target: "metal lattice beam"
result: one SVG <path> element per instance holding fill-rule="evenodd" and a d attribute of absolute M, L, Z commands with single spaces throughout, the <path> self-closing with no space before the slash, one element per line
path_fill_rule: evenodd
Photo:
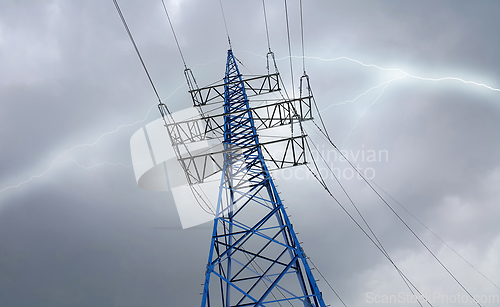
<path fill-rule="evenodd" d="M 291 125 L 293 120 L 294 122 L 313 120 L 311 105 L 312 96 L 305 97 L 268 103 L 255 107 L 248 108 L 252 113 L 255 127 L 259 130 L 277 127 L 285 125 Z M 203 117 L 173 122 L 167 125 L 168 132 L 173 136 L 173 141 L 178 144 L 188 142 L 194 142 L 206 139 L 223 137 L 224 131 L 224 113 L 218 113 L 213 115 L 204 112 Z M 244 114 L 247 110 L 235 112 L 232 115 Z"/>
<path fill-rule="evenodd" d="M 249 93 L 249 96 L 259 95 L 280 90 L 279 83 L 279 73 L 252 77 L 234 81 L 242 84 L 246 87 Z M 193 89 L 189 91 L 193 101 L 193 106 L 201 106 L 209 104 L 220 103 L 224 101 L 225 97 L 225 87 L 231 87 L 232 85 L 225 82 L 224 83 L 197 89 Z"/>
<path fill-rule="evenodd" d="M 326 307 L 321 294 L 312 274 L 305 255 L 299 243 L 266 164 L 265 146 L 260 142 L 256 126 L 257 119 L 249 105 L 248 97 L 246 93 L 247 83 L 242 78 L 231 50 L 229 50 L 227 60 L 224 84 L 223 145 L 223 153 L 222 175 L 217 206 L 217 215 L 215 219 L 206 271 L 202 302 L 201 307 L 276 306 L 287 301 L 298 307 L 297 303 L 306 307 Z M 304 136 L 288 138 L 289 146 L 301 145 L 303 149 Z M 284 165 L 284 161 L 268 160 L 277 165 Z"/>

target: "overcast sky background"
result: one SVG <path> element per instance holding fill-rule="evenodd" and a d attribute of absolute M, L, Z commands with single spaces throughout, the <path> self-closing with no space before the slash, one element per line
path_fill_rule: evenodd
<path fill-rule="evenodd" d="M 0 306 L 195 306 L 199 304 L 211 233 L 210 224 L 183 231 L 170 193 L 139 190 L 131 166 L 129 139 L 136 130 L 159 117 L 156 98 L 111 1 L 9 1 L 0 2 Z M 375 181 L 494 283 L 500 286 L 500 91 L 500 35 L 500 1 L 304 1 L 306 66 L 317 102 L 334 143 L 348 152 L 388 151 L 388 158 L 354 163 L 374 170 Z M 399 275 L 313 179 L 276 180 L 305 251 L 349 306 L 367 306 L 365 293 L 388 294 L 408 293 Z M 349 192 L 393 258 L 419 289 L 428 294 L 465 295 L 457 285 L 360 179 L 343 180 Z M 120 5 L 161 96 L 173 112 L 192 105 L 184 80 L 182 63 L 159 1 L 121 0 Z M 166 1 L 186 60 L 201 86 L 222 78 L 228 46 L 218 1 L 177 0 Z M 252 73 L 265 73 L 266 39 L 261 1 L 222 1 L 235 54 Z M 484 278 L 396 204 L 390 203 L 473 295 L 500 295 L 500 289 Z M 286 83 L 290 83 L 283 1 L 267 1 L 271 45 Z M 298 1 L 289 0 L 293 56 L 300 56 Z M 323 280 L 318 283 L 328 304 L 341 305 Z M 492 89 L 456 80 L 433 81 L 416 78 L 453 77 L 488 85 Z M 320 149 L 330 149 L 309 126 L 308 131 Z M 301 60 L 294 58 L 295 81 L 302 74 Z M 335 183 L 329 179 L 333 191 L 352 212 Z M 343 171 L 348 166 L 330 156 L 329 163 Z M 397 68 L 409 74 L 363 65 L 347 58 L 383 68 Z"/>

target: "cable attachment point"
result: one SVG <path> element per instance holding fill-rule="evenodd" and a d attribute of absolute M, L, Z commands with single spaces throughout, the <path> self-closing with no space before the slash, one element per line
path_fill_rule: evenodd
<path fill-rule="evenodd" d="M 190 68 L 185 67 L 184 73 L 187 83 L 189 91 L 198 90 L 199 90 L 196 80 L 193 73 Z"/>
<path fill-rule="evenodd" d="M 167 106 L 163 103 L 161 101 L 158 105 L 158 108 L 161 115 L 165 124 L 165 128 L 166 127 L 168 123 L 167 122 L 167 115 L 170 115 L 171 117 L 171 113 Z"/>
<path fill-rule="evenodd" d="M 309 77 L 304 70 L 304 74 L 301 76 L 300 81 L 299 89 L 300 93 L 300 98 L 303 98 L 304 86 L 304 82 L 307 89 L 307 95 L 305 96 L 312 96 L 312 93 L 310 85 Z M 304 81 L 305 78 L 305 83 Z"/>
<path fill-rule="evenodd" d="M 270 61 L 271 59 L 274 67 L 274 71 L 275 73 L 279 73 L 278 70 L 274 54 L 271 50 L 270 48 L 269 51 L 266 55 L 266 66 L 268 74 L 269 76 L 270 72 Z"/>

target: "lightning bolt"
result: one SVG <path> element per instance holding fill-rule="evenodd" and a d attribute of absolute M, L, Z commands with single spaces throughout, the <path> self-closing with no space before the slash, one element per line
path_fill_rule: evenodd
<path fill-rule="evenodd" d="M 457 81 L 461 82 L 465 84 L 472 84 L 478 86 L 483 87 L 490 90 L 500 92 L 500 89 L 489 86 L 485 84 L 480 83 L 455 77 L 449 77 L 433 78 L 416 76 L 406 72 L 404 70 L 397 68 L 385 68 L 372 64 L 366 64 L 358 60 L 352 59 L 348 57 L 343 56 L 332 59 L 326 59 L 318 57 L 311 57 L 305 56 L 305 58 L 310 59 L 314 59 L 328 62 L 330 61 L 345 60 L 357 63 L 365 67 L 372 67 L 384 71 L 394 71 L 399 72 L 410 78 L 426 81 L 441 81 L 450 80 Z M 303 57 L 294 56 L 293 57 L 301 58 Z M 283 57 L 279 60 L 284 59 Z"/>
<path fill-rule="evenodd" d="M 132 163 L 131 165 L 127 165 L 119 162 L 117 163 L 110 162 L 106 161 L 96 164 L 89 166 L 85 166 L 72 159 L 70 159 L 66 161 L 68 161 L 72 162 L 79 167 L 88 170 L 97 167 L 105 165 L 117 166 L 121 166 L 126 168 L 130 168 L 132 167 Z"/>
<path fill-rule="evenodd" d="M 364 108 L 362 112 L 357 119 L 355 125 L 353 126 L 348 134 L 344 140 L 342 144 L 342 147 L 344 147 L 344 145 L 347 140 L 357 126 L 361 118 L 365 113 L 367 109 L 378 101 L 383 94 L 390 83 L 396 80 L 401 79 L 406 77 L 406 75 L 403 76 L 399 77 L 398 77 L 383 83 L 376 87 L 379 87 L 384 84 L 386 84 L 385 85 L 380 93 L 375 100 Z"/>
<path fill-rule="evenodd" d="M 384 71 L 399 72 L 404 75 L 410 78 L 426 81 L 442 81 L 449 80 L 458 81 L 465 84 L 470 84 L 478 86 L 483 87 L 490 90 L 500 92 L 500 89 L 489 86 L 485 84 L 479 83 L 474 81 L 466 80 L 456 77 L 448 77 L 434 78 L 424 77 L 413 75 L 401 69 L 397 68 L 386 68 L 373 64 L 367 64 L 361 61 L 344 56 L 339 57 L 330 59 L 321 58 L 321 57 L 308 56 L 304 56 L 305 59 L 310 59 L 322 61 L 327 62 L 331 62 L 341 60 L 345 60 L 353 62 L 361 65 L 365 67 L 369 67 L 378 69 Z M 256 54 L 249 51 L 242 51 L 252 55 L 266 59 L 266 57 L 261 55 Z M 286 56 L 284 57 L 275 59 L 278 61 L 285 60 L 290 58 L 290 56 Z M 292 58 L 302 59 L 302 56 L 292 56 Z"/>
<path fill-rule="evenodd" d="M 372 64 L 367 64 L 361 61 L 344 56 L 328 59 L 312 56 L 292 56 L 292 58 L 302 59 L 303 58 L 322 61 L 325 62 L 330 62 L 344 60 L 356 63 L 364 67 L 373 68 L 383 71 L 392 72 L 399 72 L 402 76 L 389 80 L 371 88 L 360 94 L 353 99 L 331 104 L 319 112 L 323 112 L 336 105 L 340 105 L 356 101 L 356 100 L 374 90 L 384 86 L 378 97 L 371 103 L 363 109 L 363 111 L 357 119 L 355 124 L 352 128 L 347 136 L 342 143 L 342 147 L 357 126 L 361 118 L 365 113 L 368 108 L 378 101 L 389 84 L 394 81 L 406 77 L 418 80 L 436 82 L 449 80 L 460 82 L 464 84 L 469 84 L 485 88 L 492 91 L 500 92 L 500 89 L 481 83 L 456 77 L 448 77 L 432 78 L 419 76 L 411 74 L 399 68 L 387 68 Z M 253 53 L 249 51 L 243 51 L 258 57 L 265 58 L 264 56 Z M 275 59 L 278 61 L 289 59 L 290 55 L 280 58 Z"/>
<path fill-rule="evenodd" d="M 373 90 L 379 88 L 384 85 L 401 78 L 406 76 L 402 76 L 402 77 L 395 78 L 388 81 L 382 83 L 376 86 L 372 87 L 364 92 L 360 94 L 355 98 L 350 100 L 347 100 L 342 102 L 334 103 L 322 110 L 320 110 L 321 113 L 327 110 L 333 106 L 345 104 L 354 102 L 358 99 L 367 94 Z"/>
<path fill-rule="evenodd" d="M 205 63 L 200 64 L 196 64 L 196 65 L 192 67 L 193 69 L 199 66 L 206 66 L 215 62 L 220 62 L 220 60 L 218 59 L 214 60 L 211 60 Z"/>
<path fill-rule="evenodd" d="M 150 113 L 157 104 L 155 102 L 148 110 L 146 114 L 143 119 L 131 123 L 119 125 L 118 127 L 111 131 L 106 132 L 100 135 L 94 142 L 90 143 L 78 144 L 64 151 L 55 158 L 46 170 L 37 175 L 33 175 L 28 179 L 20 182 L 14 185 L 8 186 L 3 188 L 0 192 L 0 194 L 10 189 L 14 189 L 29 183 L 35 179 L 39 178 L 44 176 L 51 171 L 56 164 L 61 162 L 60 159 L 70 152 L 77 148 L 86 147 L 91 147 L 95 145 L 105 137 L 109 135 L 113 134 L 117 132 L 122 128 L 129 127 L 142 123 L 148 119 Z M 173 95 L 181 88 L 185 86 L 184 82 L 179 86 L 171 93 L 163 100 L 167 100 Z M 111 165 L 119 165 L 123 163 L 120 163 L 103 162 L 87 168 L 91 168 L 104 165 L 106 164 Z M 69 160 L 74 162 L 78 166 L 85 168 L 85 166 L 79 164 L 73 160 Z M 124 163 L 123 166 L 128 167 Z"/>

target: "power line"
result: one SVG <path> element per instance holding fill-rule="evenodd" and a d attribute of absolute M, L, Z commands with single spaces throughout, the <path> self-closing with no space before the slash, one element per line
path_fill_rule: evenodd
<path fill-rule="evenodd" d="M 126 22 L 118 3 L 117 0 L 113 0 L 116 9 L 124 26 L 137 54 L 151 85 L 161 105 L 163 103 L 162 102 L 157 90 L 154 84 L 147 68 L 139 51 L 134 39 Z M 168 110 L 166 106 L 164 107 Z"/>
<path fill-rule="evenodd" d="M 219 0 L 219 2 L 223 19 L 226 33 L 228 41 L 228 42 L 230 49 L 232 49 L 231 42 L 228 30 L 227 24 L 223 7 L 222 2 L 222 0 Z"/>
<path fill-rule="evenodd" d="M 316 269 L 316 270 L 319 274 L 325 281 L 330 288 L 341 302 L 345 307 L 347 307 L 346 303 L 345 303 L 339 295 L 334 289 L 329 282 L 320 271 L 316 265 L 314 263 L 310 257 L 308 259 L 311 263 Z"/>
<path fill-rule="evenodd" d="M 402 272 L 389 255 L 378 238 L 369 225 L 366 220 L 352 200 L 352 199 L 344 188 L 337 177 L 326 162 L 323 157 L 319 152 L 313 141 L 310 139 L 311 142 L 327 166 L 330 172 L 336 180 L 359 215 L 375 239 L 375 241 L 366 231 L 354 218 L 344 207 L 333 195 L 322 176 L 320 172 L 314 157 L 311 153 L 311 158 L 316 169 L 318 173 L 317 177 L 312 170 L 308 167 L 309 170 L 325 189 L 328 193 L 337 203 L 344 211 L 355 223 L 370 240 L 389 261 L 394 267 L 402 279 L 405 284 L 413 295 L 415 295 L 412 287 L 416 290 L 421 297 L 424 297 L 418 289 L 404 273 Z M 309 143 L 306 139 L 306 144 L 308 149 L 310 153 Z M 421 302 L 417 299 L 418 304 L 422 307 Z M 428 304 L 432 307 L 433 306 L 430 302 L 426 300 Z"/>
<path fill-rule="evenodd" d="M 476 271 L 497 288 L 500 289 L 500 287 L 486 276 L 462 256 L 456 251 L 448 244 L 435 233 L 424 224 L 419 219 L 387 192 L 372 180 L 369 180 L 387 195 L 397 204 L 402 208 L 419 223 L 430 232 L 463 260 Z M 455 280 L 470 297 L 470 294 L 455 277 L 439 260 L 409 227 L 402 219 L 399 215 L 396 214 L 392 208 L 374 188 L 367 182 L 366 182 L 370 187 L 386 204 L 396 215 L 410 230 L 431 254 Z M 318 111 L 322 126 L 324 130 L 321 129 L 313 119 L 313 122 L 316 127 L 323 135 L 330 144 L 336 149 L 358 174 L 362 177 L 364 181 L 368 181 L 352 164 L 341 152 L 331 140 L 329 136 L 323 121 L 321 115 Z M 475 302 L 480 306 L 478 302 L 474 299 Z M 317 106 L 315 102 L 316 110 Z"/>
<path fill-rule="evenodd" d="M 467 260 L 462 256 L 454 249 L 434 232 L 421 221 L 410 211 L 399 202 L 381 187 L 376 183 L 372 180 L 369 180 L 377 187 L 388 196 L 397 204 L 403 209 L 419 223 L 433 235 L 445 245 L 453 252 L 458 256 L 470 266 L 487 280 L 498 289 L 500 289 L 500 287 L 490 279 L 486 276 Z"/>
<path fill-rule="evenodd" d="M 289 55 L 289 59 L 291 75 L 292 91 L 293 98 L 295 98 L 295 92 L 294 81 L 293 72 L 292 55 L 291 46 L 290 31 L 289 24 L 288 9 L 287 2 L 286 0 L 284 1 L 285 9 L 286 24 L 287 34 L 288 47 Z"/>
<path fill-rule="evenodd" d="M 165 12 L 171 29 L 177 46 L 181 57 L 184 65 L 185 69 L 187 69 L 187 66 L 181 49 L 175 32 L 169 15 L 165 4 L 164 0 L 162 0 L 163 7 Z"/>
<path fill-rule="evenodd" d="M 309 139 L 319 154 L 323 161 L 327 166 L 329 170 L 336 180 L 355 209 L 358 213 L 373 236 L 377 242 L 375 242 L 354 218 L 333 195 L 329 189 L 320 172 L 314 157 L 310 149 L 308 142 L 306 138 L 306 145 L 308 149 L 311 154 L 311 158 L 315 167 L 319 175 L 319 179 L 313 172 L 306 163 L 307 168 L 320 183 L 325 189 L 328 193 L 370 240 L 389 261 L 394 267 L 411 293 L 415 296 L 415 294 L 411 287 L 413 287 L 418 293 L 431 307 L 433 306 L 422 294 L 418 289 L 411 281 L 399 268 L 394 262 L 389 255 L 378 238 L 349 195 L 333 171 L 330 167 L 326 162 L 324 158 L 321 154 L 312 140 L 313 139 Z M 303 126 L 300 124 L 302 134 L 304 134 Z M 423 307 L 421 302 L 417 299 L 418 304 Z M 332 287 L 330 286 L 335 294 L 338 295 Z M 329 284 L 327 280 L 323 277 L 328 284 Z"/>
<path fill-rule="evenodd" d="M 401 277 L 403 281 L 413 295 L 415 296 L 415 294 L 411 287 L 415 288 L 415 289 L 422 297 L 422 293 L 414 285 L 404 274 L 393 261 L 389 254 L 380 241 L 377 236 L 372 229 L 365 218 L 360 211 L 340 181 L 319 151 L 314 143 L 311 138 L 310 140 L 312 144 L 327 167 L 330 172 L 333 176 L 352 205 L 378 244 L 377 247 L 382 253 L 391 263 Z M 421 301 L 417 300 L 418 304 L 422 307 Z M 323 180 L 325 184 L 325 189 L 329 189 L 326 186 L 326 182 Z M 314 162 L 314 156 L 310 155 Z M 322 177 L 322 176 L 318 169 L 319 176 Z M 431 306 L 433 305 L 428 302 Z M 376 242 L 372 241 L 374 244 Z"/>
<path fill-rule="evenodd" d="M 370 188 L 382 201 L 390 210 L 400 221 L 415 237 L 433 257 L 440 265 L 455 281 L 473 300 L 478 306 L 483 307 L 465 287 L 455 276 L 439 259 L 432 251 L 420 238 L 414 231 L 402 218 L 394 209 L 380 194 L 368 181 L 366 178 L 347 158 L 333 142 L 328 136 L 327 140 L 348 163 L 351 167 L 364 181 Z M 315 125 L 319 128 L 316 124 Z"/>
<path fill-rule="evenodd" d="M 265 4 L 265 0 L 262 0 L 263 9 L 264 15 L 265 27 L 266 31 L 267 41 L 269 52 L 271 52 L 270 39 L 268 25 L 266 10 Z"/>
<path fill-rule="evenodd" d="M 323 187 L 326 191 L 335 201 L 349 217 L 358 227 L 365 235 L 382 253 L 389 261 L 393 266 L 397 267 L 397 265 L 393 262 L 391 258 L 387 256 L 373 239 L 359 223 L 340 202 L 333 194 L 330 190 L 326 184 L 319 171 L 319 170 L 316 164 L 315 167 L 318 171 L 319 176 L 311 170 L 307 163 L 306 167 L 313 176 Z M 400 272 L 403 276 L 421 296 L 421 297 L 425 298 L 421 293 L 416 287 L 402 271 L 398 267 L 398 272 Z M 432 305 L 428 300 L 427 302 L 431 307 Z M 315 163 L 314 158 L 313 161 Z"/>
<path fill-rule="evenodd" d="M 305 74 L 306 76 L 305 60 L 304 34 L 303 15 L 303 9 L 302 0 L 299 0 L 300 8 L 300 19 L 301 33 L 301 37 L 302 55 L 302 60 L 304 76 Z"/>
<path fill-rule="evenodd" d="M 117 0 L 113 0 L 118 13 L 126 30 L 131 41 L 145 71 L 152 87 L 158 99 L 159 103 L 158 107 L 163 118 L 165 121 L 165 117 L 168 115 L 171 121 L 175 122 L 171 113 L 167 106 L 161 101 L 161 99 L 149 73 L 132 35 L 124 17 L 120 8 L 118 4 Z M 209 214 L 216 215 L 210 206 L 204 199 L 201 195 L 194 187 L 190 185 L 191 192 L 192 192 L 196 201 L 202 210 Z M 170 21 L 166 7 L 163 0 L 162 1 L 167 17 L 172 28 L 177 45 L 185 66 L 184 58 L 176 38 L 174 30 Z M 195 194 L 197 194 L 202 201 L 211 212 L 209 212 L 203 207 L 198 199 Z M 165 108 L 166 114 L 164 113 L 162 108 Z M 204 190 L 200 188 L 204 194 Z M 166 120 L 164 124 L 167 124 Z"/>

